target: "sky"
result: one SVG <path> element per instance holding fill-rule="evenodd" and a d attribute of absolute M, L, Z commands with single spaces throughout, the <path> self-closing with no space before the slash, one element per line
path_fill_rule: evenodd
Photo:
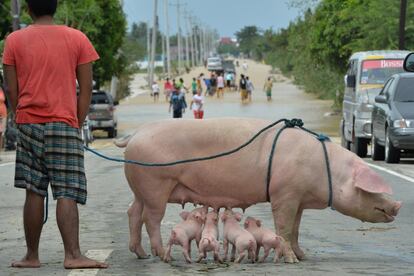
<path fill-rule="evenodd" d="M 289 22 L 301 15 L 299 10 L 288 6 L 288 0 L 179 0 L 183 6 L 183 10 L 185 9 L 193 16 L 197 17 L 200 23 L 209 27 L 217 30 L 220 36 L 234 37 L 236 32 L 248 25 L 255 25 L 262 29 L 272 28 L 277 30 L 288 26 Z M 134 22 L 139 22 L 143 21 L 152 23 L 154 0 L 123 0 L 124 4 L 124 12 L 126 13 L 129 27 Z M 178 0 L 168 0 L 169 6 L 170 35 L 176 33 L 177 27 L 177 9 L 175 5 Z M 164 0 L 158 0 L 158 13 L 161 31 L 165 30 L 164 11 Z M 185 18 L 182 17 L 181 24 L 183 30 L 185 30 Z"/>

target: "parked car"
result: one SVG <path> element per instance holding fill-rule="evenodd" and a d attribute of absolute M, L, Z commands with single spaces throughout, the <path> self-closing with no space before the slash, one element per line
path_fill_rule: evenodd
<path fill-rule="evenodd" d="M 373 160 L 384 160 L 388 163 L 399 163 L 401 152 L 407 153 L 414 152 L 414 74 L 410 73 L 401 73 L 394 75 L 388 80 L 378 96 L 375 97 L 375 103 L 372 114 L 372 139 L 371 143 Z"/>
<path fill-rule="evenodd" d="M 345 88 L 343 104 L 343 116 L 340 127 L 342 140 L 342 145 L 346 148 L 351 150 L 359 156 L 364 158 L 367 154 L 367 149 L 368 145 L 371 140 L 371 114 L 375 98 L 383 87 L 387 79 L 394 74 L 403 72 L 403 60 L 410 53 L 407 51 L 398 51 L 389 50 L 385 51 L 371 51 L 354 53 L 350 58 L 347 72 L 345 76 Z"/>
<path fill-rule="evenodd" d="M 113 100 L 112 96 L 108 92 L 99 90 L 101 91 L 93 91 L 89 113 L 89 120 L 90 126 L 92 131 L 97 130 L 102 130 L 107 131 L 109 138 L 113 138 L 117 136 L 117 118 L 115 112 L 115 106 L 118 105 L 118 102 Z"/>

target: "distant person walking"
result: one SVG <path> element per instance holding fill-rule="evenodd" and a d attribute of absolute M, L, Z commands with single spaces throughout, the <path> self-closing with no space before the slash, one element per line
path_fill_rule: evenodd
<path fill-rule="evenodd" d="M 152 85 L 152 93 L 154 98 L 154 102 L 157 102 L 159 99 L 160 89 L 158 84 L 155 80 Z"/>
<path fill-rule="evenodd" d="M 225 85 L 224 78 L 222 75 L 223 74 L 219 74 L 217 78 L 217 98 L 220 98 L 224 96 L 224 89 Z"/>
<path fill-rule="evenodd" d="M 267 101 L 271 101 L 272 99 L 272 93 L 273 81 L 271 77 L 268 77 L 267 81 L 265 82 L 264 89 L 267 97 Z"/>
<path fill-rule="evenodd" d="M 246 76 L 246 86 L 247 94 L 249 102 L 253 101 L 252 100 L 252 93 L 254 90 L 254 86 L 252 82 L 249 78 L 250 77 Z"/>
<path fill-rule="evenodd" d="M 248 69 L 248 65 L 246 61 L 244 61 L 242 65 L 242 67 L 245 73 L 247 73 Z"/>
<path fill-rule="evenodd" d="M 173 84 L 171 83 L 169 78 L 167 78 L 164 84 L 164 94 L 166 98 L 166 101 L 169 102 L 169 99 L 172 93 L 173 89 Z"/>
<path fill-rule="evenodd" d="M 194 118 L 197 119 L 203 119 L 204 113 L 204 98 L 201 93 L 201 91 L 197 91 L 197 94 L 193 96 L 193 98 L 190 105 L 190 109 L 192 109 L 194 114 Z"/>
<path fill-rule="evenodd" d="M 170 100 L 169 111 L 171 114 L 171 108 L 173 111 L 173 118 L 182 118 L 183 112 L 184 114 L 186 107 L 187 109 L 187 104 L 185 99 L 185 95 L 182 91 L 181 93 L 180 90 L 178 86 L 175 88 Z"/>
<path fill-rule="evenodd" d="M 233 73 L 229 72 L 226 75 L 226 86 L 227 90 L 230 90 L 232 86 L 233 77 Z"/>
<path fill-rule="evenodd" d="M 198 91 L 202 92 L 200 93 L 203 94 L 202 79 L 204 75 L 203 73 L 200 73 L 199 77 L 197 79 L 197 91 Z"/>
<path fill-rule="evenodd" d="M 216 91 L 217 83 L 217 79 L 214 73 L 211 74 L 210 83 L 210 95 L 213 96 Z"/>
<path fill-rule="evenodd" d="M 247 89 L 247 82 L 244 75 L 242 73 L 241 76 L 239 83 L 239 85 L 241 96 L 241 100 L 243 104 L 248 98 Z"/>
<path fill-rule="evenodd" d="M 211 83 L 210 79 L 204 78 L 203 80 L 206 86 L 206 90 L 204 96 L 207 96 L 211 94 Z"/>
<path fill-rule="evenodd" d="M 197 82 L 196 78 L 193 78 L 193 80 L 191 84 L 192 94 L 195 95 L 197 94 L 197 89 L 198 91 L 197 86 Z"/>

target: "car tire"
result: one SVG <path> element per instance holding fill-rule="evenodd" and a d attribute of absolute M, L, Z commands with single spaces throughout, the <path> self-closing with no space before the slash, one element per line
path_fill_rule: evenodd
<path fill-rule="evenodd" d="M 392 143 L 389 138 L 389 132 L 388 127 L 385 131 L 385 162 L 388 163 L 399 163 L 400 159 L 400 150 L 394 147 Z"/>
<path fill-rule="evenodd" d="M 117 135 L 117 130 L 116 128 L 112 128 L 108 130 L 108 138 L 115 138 Z"/>
<path fill-rule="evenodd" d="M 342 147 L 347 148 L 345 149 L 350 150 L 351 148 L 351 144 L 350 142 L 346 140 L 344 133 L 344 128 L 342 125 L 341 138 L 341 143 Z"/>
<path fill-rule="evenodd" d="M 368 144 L 366 139 L 362 138 L 355 137 L 354 140 L 354 141 L 351 146 L 352 151 L 360 157 L 363 158 L 367 156 L 367 148 Z"/>
<path fill-rule="evenodd" d="M 377 143 L 377 140 L 374 135 L 372 135 L 371 144 L 371 156 L 372 160 L 377 161 L 381 161 L 385 159 L 385 148 Z"/>

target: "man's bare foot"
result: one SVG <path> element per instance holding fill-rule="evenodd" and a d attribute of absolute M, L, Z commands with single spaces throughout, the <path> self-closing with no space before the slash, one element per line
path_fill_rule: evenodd
<path fill-rule="evenodd" d="M 65 269 L 80 269 L 85 268 L 83 269 L 89 268 L 93 268 L 104 269 L 108 268 L 108 264 L 96 261 L 88 258 L 84 256 L 80 256 L 79 258 L 73 259 L 65 259 L 64 264 Z"/>
<path fill-rule="evenodd" d="M 29 259 L 26 257 L 19 261 L 16 261 L 12 262 L 11 267 L 20 268 L 38 268 L 40 267 L 40 263 L 39 259 Z"/>

